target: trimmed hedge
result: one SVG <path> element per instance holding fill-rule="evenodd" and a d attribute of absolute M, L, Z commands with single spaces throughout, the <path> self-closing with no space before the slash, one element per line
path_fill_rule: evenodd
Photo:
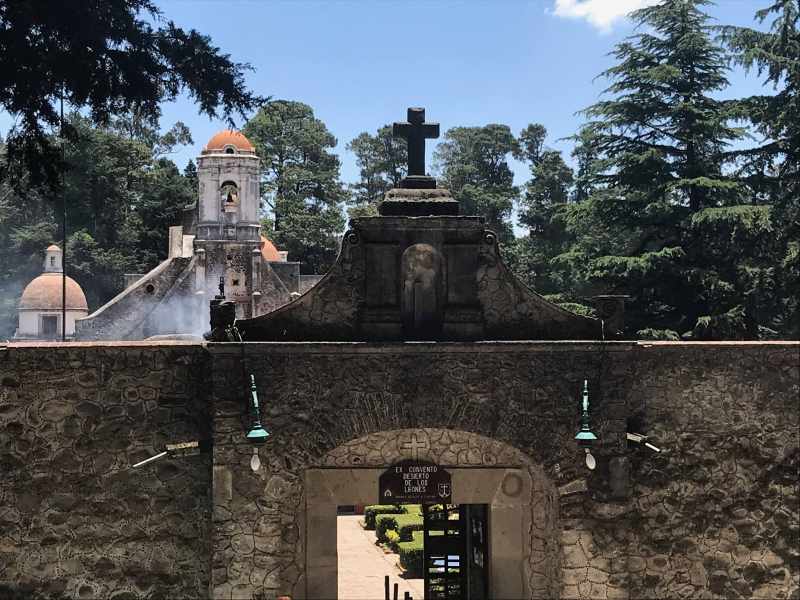
<path fill-rule="evenodd" d="M 364 508 L 364 516 L 365 528 L 368 530 L 374 530 L 376 526 L 376 517 L 380 514 L 402 514 L 406 512 L 405 506 L 397 505 L 371 505 Z"/>
<path fill-rule="evenodd" d="M 423 576 L 423 543 L 424 535 L 422 531 L 413 531 L 411 540 L 397 543 L 398 552 L 401 566 L 410 577 L 418 578 Z"/>
<path fill-rule="evenodd" d="M 381 514 L 376 517 L 376 524 L 375 529 L 378 540 L 384 542 L 388 542 L 387 532 L 393 530 L 399 534 L 401 541 L 408 541 L 412 540 L 412 532 L 422 530 L 423 526 L 423 520 L 421 515 L 417 514 Z"/>
<path fill-rule="evenodd" d="M 400 536 L 395 530 L 389 530 L 386 532 L 387 544 L 392 551 L 396 553 L 398 552 L 398 547 L 397 545 L 400 541 Z"/>

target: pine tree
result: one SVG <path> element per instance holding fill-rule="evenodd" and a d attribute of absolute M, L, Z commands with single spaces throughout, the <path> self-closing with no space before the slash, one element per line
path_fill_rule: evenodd
<path fill-rule="evenodd" d="M 456 127 L 447 131 L 434 153 L 434 161 L 440 173 L 442 186 L 448 188 L 460 204 L 461 213 L 467 215 L 478 215 L 484 217 L 487 227 L 495 231 L 503 244 L 513 242 L 513 230 L 511 216 L 514 204 L 519 195 L 519 189 L 513 185 L 513 173 L 508 163 L 508 158 L 517 151 L 517 141 L 508 126 L 499 124 L 490 124 L 482 127 Z"/>
<path fill-rule="evenodd" d="M 734 53 L 735 60 L 749 71 L 754 69 L 776 93 L 741 99 L 738 103 L 742 115 L 754 125 L 762 140 L 761 144 L 741 154 L 742 165 L 741 170 L 757 193 L 770 203 L 777 250 L 775 264 L 777 289 L 775 328 L 784 336 L 796 339 L 800 337 L 800 31 L 800 2 L 796 0 L 775 0 L 755 14 L 756 20 L 761 23 L 771 18 L 772 22 L 768 32 L 740 27 L 723 27 L 723 38 Z"/>
<path fill-rule="evenodd" d="M 551 268 L 550 261 L 553 257 L 565 251 L 569 240 L 559 213 L 569 201 L 573 182 L 573 173 L 558 151 L 546 148 L 544 144 L 547 134 L 546 128 L 539 124 L 529 124 L 520 134 L 516 158 L 527 162 L 530 170 L 530 179 L 526 182 L 519 206 L 519 225 L 528 229 L 528 235 L 517 239 L 512 250 L 507 256 L 512 267 L 520 278 L 538 292 L 549 296 L 558 303 L 566 297 L 558 292 L 564 292 L 563 283 L 558 272 Z"/>
<path fill-rule="evenodd" d="M 714 97 L 728 85 L 725 51 L 714 39 L 708 16 L 701 10 L 707 0 L 666 0 L 631 14 L 642 31 L 617 46 L 613 54 L 619 62 L 603 74 L 612 81 L 606 92 L 613 97 L 594 104 L 586 112 L 590 119 L 584 134 L 593 137 L 602 167 L 595 180 L 602 187 L 585 202 L 574 206 L 566 217 L 578 244 L 562 260 L 581 268 L 585 293 L 614 292 L 631 294 L 630 327 L 644 337 L 740 338 L 758 336 L 762 316 L 743 297 L 747 289 L 771 286 L 771 276 L 758 256 L 770 242 L 772 226 L 763 206 L 747 204 L 746 188 L 728 168 L 735 156 L 729 145 L 745 133 L 729 124 L 737 114 L 733 104 Z M 737 262 L 745 257 L 756 257 L 745 266 Z"/>
<path fill-rule="evenodd" d="M 377 214 L 376 204 L 381 201 L 386 192 L 393 188 L 398 187 L 407 170 L 407 143 L 405 139 L 393 136 L 391 126 L 387 125 L 382 127 L 373 135 L 363 131 L 347 145 L 347 150 L 355 154 L 361 177 L 358 182 L 350 186 L 352 207 L 348 211 L 351 216 L 373 214 Z"/>
<path fill-rule="evenodd" d="M 311 107 L 301 102 L 282 100 L 275 100 L 267 103 L 243 128 L 243 133 L 252 141 L 261 160 L 262 178 L 261 192 L 274 217 L 271 237 L 280 248 L 288 251 L 291 259 L 300 261 L 304 273 L 324 273 L 335 260 L 339 246 L 338 236 L 343 232 L 345 224 L 340 205 L 348 198 L 340 178 L 340 160 L 331 151 L 336 145 L 336 140 L 323 122 L 315 117 Z"/>

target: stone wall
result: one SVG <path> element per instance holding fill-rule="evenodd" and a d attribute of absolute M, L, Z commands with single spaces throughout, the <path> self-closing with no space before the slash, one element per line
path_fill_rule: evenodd
<path fill-rule="evenodd" d="M 64 592 L 73 597 L 186 597 L 271 598 L 281 592 L 303 598 L 306 566 L 304 474 L 311 468 L 386 466 L 414 446 L 443 462 L 489 468 L 497 453 L 486 449 L 493 443 L 524 456 L 542 490 L 546 514 L 533 517 L 530 589 L 563 598 L 796 598 L 798 594 L 798 438 L 800 346 L 795 343 L 729 344 L 549 342 L 375 344 L 336 343 L 194 344 L 162 343 L 11 345 L 0 352 L 0 584 Z M 254 372 L 270 439 L 260 451 L 262 466 L 256 474 L 249 468 L 253 450 L 246 442 L 245 376 Z M 589 473 L 573 438 L 579 423 L 579 393 L 583 379 L 589 379 L 593 430 L 599 435 L 596 471 Z M 164 448 L 163 443 L 208 438 L 213 430 L 214 454 L 162 461 L 133 472 L 126 467 Z M 650 435 L 660 454 L 624 440 L 626 429 Z"/>
<path fill-rule="evenodd" d="M 214 523 L 216 553 L 213 587 L 218 598 L 234 596 L 255 589 L 267 597 L 284 592 L 303 598 L 303 470 L 335 460 L 348 461 L 350 442 L 381 432 L 434 428 L 474 433 L 514 447 L 543 467 L 544 478 L 558 487 L 558 529 L 539 543 L 545 548 L 560 547 L 559 581 L 554 592 L 564 598 L 668 598 L 795 597 L 798 577 L 797 546 L 798 344 L 685 344 L 487 343 L 483 344 L 248 344 L 244 370 L 256 373 L 268 428 L 273 434 L 265 450 L 265 467 L 255 475 L 247 468 L 251 449 L 242 443 L 241 356 L 239 347 L 214 345 L 215 427 L 223 433 L 215 438 L 214 465 L 224 489 L 214 489 L 225 502 Z M 580 382 L 589 378 L 593 427 L 600 438 L 597 470 L 589 473 L 574 442 Z M 660 454 L 624 440 L 627 429 L 650 435 Z M 360 459 L 375 465 L 382 445 L 375 443 Z M 242 549 L 233 542 L 235 534 L 256 540 Z"/>
<path fill-rule="evenodd" d="M 800 453 L 800 350 L 797 345 L 774 344 L 720 343 L 716 344 L 643 344 L 638 351 L 637 370 L 641 375 L 637 386 L 632 386 L 628 400 L 631 428 L 649 433 L 663 452 L 658 455 L 644 448 L 632 449 L 631 498 L 622 517 L 627 523 L 627 546 L 630 595 L 635 598 L 752 598 L 775 599 L 800 597 Z"/>
<path fill-rule="evenodd" d="M 202 394 L 205 354 L 197 344 L 79 344 L 0 347 L 0 590 L 28 589 L 73 598 L 201 598 L 207 595 L 209 579 L 210 463 L 208 455 L 175 459 L 168 458 L 134 471 L 129 466 L 162 450 L 165 443 L 198 439 L 209 435 L 205 400 Z"/>
<path fill-rule="evenodd" d="M 282 593 L 305 599 L 304 474 L 308 468 L 328 465 L 332 457 L 387 467 L 395 455 L 380 448 L 406 446 L 405 439 L 416 431 L 415 443 L 421 443 L 445 465 L 491 466 L 494 453 L 482 451 L 479 444 L 464 443 L 464 432 L 497 442 L 499 447 L 513 448 L 539 470 L 534 479 L 543 498 L 558 486 L 560 503 L 543 510 L 567 516 L 566 528 L 577 527 L 581 521 L 581 491 L 586 489 L 584 457 L 573 442 L 579 419 L 579 394 L 584 377 L 592 381 L 592 403 L 597 416 L 594 426 L 601 440 L 595 454 L 602 457 L 624 453 L 625 403 L 634 368 L 635 344 L 555 343 L 508 343 L 462 344 L 247 344 L 243 356 L 241 345 L 217 344 L 209 347 L 212 356 L 215 400 L 214 494 L 219 508 L 214 515 L 214 565 L 212 586 L 216 598 L 236 598 L 255 591 L 269 598 Z M 530 590 L 550 596 L 559 594 L 560 581 L 552 575 L 559 571 L 561 532 L 554 527 L 557 516 L 532 518 L 533 557 L 528 573 Z M 248 467 L 252 450 L 244 440 L 243 376 L 252 372 L 256 377 L 267 426 L 272 434 L 262 454 L 263 467 L 255 474 Z M 429 441 L 428 429 L 445 430 L 457 451 Z M 602 589 L 618 590 L 621 582 L 615 580 Z M 373 451 L 350 451 L 353 443 Z M 380 432 L 389 432 L 390 442 L 381 441 Z M 518 460 L 515 467 L 527 468 L 527 464 Z M 588 567 L 592 561 L 589 557 L 581 566 Z"/>

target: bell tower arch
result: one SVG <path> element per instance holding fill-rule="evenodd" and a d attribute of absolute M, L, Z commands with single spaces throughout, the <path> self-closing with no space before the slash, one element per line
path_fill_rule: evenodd
<path fill-rule="evenodd" d="M 215 294 L 220 280 L 224 281 L 226 297 L 236 303 L 236 318 L 252 317 L 253 294 L 256 290 L 255 282 L 261 269 L 259 207 L 260 202 L 259 179 L 259 161 L 252 143 L 240 132 L 225 129 L 211 138 L 198 158 L 199 199 L 195 252 L 203 263 L 206 290 L 210 297 Z"/>
<path fill-rule="evenodd" d="M 259 160 L 254 147 L 242 133 L 226 130 L 212 137 L 198 159 L 199 201 L 198 239 L 211 240 L 230 240 L 258 242 L 259 216 Z"/>

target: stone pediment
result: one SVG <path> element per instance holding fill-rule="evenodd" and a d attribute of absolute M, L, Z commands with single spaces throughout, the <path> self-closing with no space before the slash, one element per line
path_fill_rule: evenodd
<path fill-rule="evenodd" d="M 270 313 L 252 319 L 236 320 L 236 326 L 245 341 L 385 341 L 436 340 L 440 341 L 598 339 L 603 335 L 601 321 L 572 313 L 554 305 L 522 284 L 502 262 L 495 233 L 486 229 L 480 217 L 450 216 L 387 216 L 354 218 L 343 239 L 340 253 L 333 267 L 321 281 L 298 299 Z"/>

